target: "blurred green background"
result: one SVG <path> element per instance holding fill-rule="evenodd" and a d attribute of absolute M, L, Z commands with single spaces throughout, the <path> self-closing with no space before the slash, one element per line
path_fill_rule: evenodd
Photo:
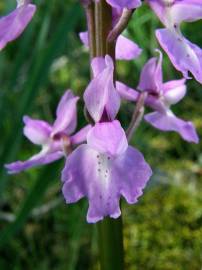
<path fill-rule="evenodd" d="M 82 9 L 77 1 L 36 0 L 37 12 L 29 26 L 20 38 L 6 47 L 0 54 L 0 157 L 0 269 L 15 270 L 30 269 L 45 270 L 49 269 L 66 270 L 98 270 L 97 234 L 95 225 L 88 225 L 85 219 L 87 204 L 85 199 L 74 205 L 65 205 L 61 192 L 60 172 L 64 164 L 63 160 L 50 165 L 11 176 L 7 175 L 3 167 L 4 163 L 19 159 L 24 160 L 39 150 L 22 136 L 22 116 L 25 114 L 53 122 L 57 103 L 65 89 L 71 88 L 75 93 L 81 96 L 89 80 L 89 58 L 87 50 L 80 43 L 78 33 L 85 30 L 85 17 Z M 154 174 L 138 204 L 129 206 L 123 203 L 124 234 L 127 270 L 201 270 L 202 263 L 202 144 L 196 145 L 186 143 L 175 133 L 162 133 L 143 122 L 132 140 L 132 144 L 142 151 L 147 161 L 151 164 Z M 141 68 L 148 58 L 154 54 L 154 50 L 158 45 L 153 31 L 161 25 L 148 7 L 144 6 L 135 13 L 125 34 L 137 42 L 144 51 L 140 58 L 130 62 L 118 62 L 117 67 L 119 79 L 134 87 L 137 85 Z M 191 79 L 188 83 L 188 94 L 173 110 L 178 116 L 194 122 L 201 137 L 202 133 L 202 86 Z M 202 46 L 202 21 L 183 25 L 183 33 L 192 41 Z M 129 124 L 134 104 L 123 103 L 119 116 L 124 128 Z M 166 55 L 164 55 L 164 80 L 180 78 L 180 74 L 173 69 Z M 0 13 L 7 14 L 15 5 L 15 0 L 0 0 Z M 79 129 L 86 123 L 82 112 L 83 104 L 82 99 L 79 103 Z"/>

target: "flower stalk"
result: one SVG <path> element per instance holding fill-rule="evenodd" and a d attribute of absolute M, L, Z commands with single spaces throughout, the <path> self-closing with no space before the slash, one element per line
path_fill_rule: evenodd
<path fill-rule="evenodd" d="M 101 270 L 106 270 L 110 269 L 123 270 L 124 268 L 123 236 L 122 227 L 122 221 L 121 217 L 117 219 L 107 218 L 97 224 L 99 246 L 100 264 Z M 95 2 L 94 11 L 94 19 L 91 6 L 87 11 L 88 29 L 89 33 L 90 47 L 90 53 L 91 57 L 98 56 L 105 56 L 106 54 L 110 55 L 115 63 L 115 42 L 108 42 L 107 38 L 112 28 L 112 8 L 107 4 L 105 0 L 100 0 L 99 2 Z M 88 15 L 90 18 L 89 20 Z"/>

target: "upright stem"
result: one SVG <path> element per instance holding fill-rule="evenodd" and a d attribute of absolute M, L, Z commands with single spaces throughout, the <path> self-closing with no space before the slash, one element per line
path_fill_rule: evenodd
<path fill-rule="evenodd" d="M 121 218 L 115 219 L 110 218 L 106 218 L 97 224 L 99 244 L 100 254 L 100 262 L 101 270 L 124 270 L 124 260 L 123 243 L 122 220 Z M 95 3 L 95 31 L 96 39 L 95 37 L 96 45 L 96 56 L 104 56 L 107 54 L 111 56 L 114 61 L 114 67 L 115 65 L 115 42 L 108 42 L 107 38 L 112 28 L 112 8 L 107 4 L 105 0 L 101 0 Z"/>
<path fill-rule="evenodd" d="M 107 41 L 107 37 L 112 27 L 112 11 L 111 7 L 107 4 L 105 0 L 101 0 L 95 3 L 95 19 L 96 39 L 96 56 L 104 56 L 108 53 L 113 59 L 115 63 L 114 53 L 114 50 L 109 50 Z"/>
<path fill-rule="evenodd" d="M 123 244 L 122 223 L 122 219 L 120 218 L 116 219 L 106 218 L 104 220 L 97 224 L 98 231 L 98 235 L 100 254 L 100 262 L 101 270 L 123 270 L 124 268 L 124 259 Z"/>

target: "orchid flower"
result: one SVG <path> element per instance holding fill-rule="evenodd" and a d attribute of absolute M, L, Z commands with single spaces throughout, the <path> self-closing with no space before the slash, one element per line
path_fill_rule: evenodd
<path fill-rule="evenodd" d="M 180 24 L 183 22 L 191 22 L 196 21 L 202 18 L 202 1 L 198 0 L 147 0 L 150 6 L 159 18 L 166 28 L 156 30 L 156 36 L 161 46 L 165 51 L 169 57 L 172 63 L 177 70 L 181 71 L 185 78 L 189 78 L 188 73 L 190 71 L 198 82 L 202 83 L 202 50 L 196 45 L 192 43 L 183 36 L 180 30 Z"/>
<path fill-rule="evenodd" d="M 141 54 L 142 50 L 143 49 L 139 48 L 137 44 L 122 35 L 121 35 L 117 38 L 115 51 L 116 59 L 119 60 L 131 60 L 137 58 Z M 83 43 L 86 47 L 89 47 L 88 36 L 88 32 L 81 32 L 79 35 L 80 38 Z"/>
<path fill-rule="evenodd" d="M 159 60 L 155 57 L 151 58 L 145 65 L 141 73 L 140 80 L 139 84 L 137 88 L 139 91 L 132 89 L 125 85 L 117 81 L 117 90 L 122 98 L 133 101 L 137 101 L 140 92 L 144 91 L 147 93 L 147 97 L 144 103 L 151 108 L 156 111 L 151 113 L 145 115 L 144 119 L 154 127 L 163 131 L 176 131 L 185 141 L 191 142 L 198 143 L 199 139 L 195 129 L 191 122 L 187 122 L 175 116 L 173 112 L 171 111 L 170 106 L 179 102 L 186 94 L 186 90 L 185 79 L 175 80 L 169 81 L 163 84 L 162 73 L 162 56 L 159 51 L 160 55 Z"/>
<path fill-rule="evenodd" d="M 86 126 L 74 135 L 70 136 L 74 131 L 76 127 L 77 123 L 76 110 L 76 105 L 79 98 L 74 96 L 71 90 L 67 90 L 61 99 L 57 108 L 56 115 L 57 116 L 55 122 L 51 125 L 45 121 L 33 119 L 25 115 L 23 119 L 25 125 L 24 130 L 24 135 L 33 143 L 42 147 L 42 150 L 37 154 L 33 156 L 29 159 L 25 161 L 17 161 L 10 164 L 5 165 L 9 173 L 17 173 L 35 166 L 47 164 L 55 161 L 65 156 L 69 151 L 74 144 L 78 144 L 86 140 L 86 135 L 90 128 L 90 125 Z"/>
<path fill-rule="evenodd" d="M 16 9 L 6 16 L 0 18 L 0 50 L 2 50 L 7 44 L 8 43 L 16 39 L 24 30 L 25 29 L 32 18 L 36 10 L 36 6 L 32 4 L 28 3 L 30 2 L 26 0 L 17 0 L 17 5 Z"/>
<path fill-rule="evenodd" d="M 135 203 L 140 195 L 142 195 L 142 191 L 151 175 L 151 170 L 149 166 L 145 161 L 143 155 L 136 149 L 128 145 L 127 139 L 125 133 L 118 120 L 114 120 L 120 106 L 120 99 L 113 84 L 113 61 L 108 55 L 104 59 L 100 57 L 93 59 L 92 66 L 94 77 L 88 86 L 84 94 L 84 99 L 86 107 L 91 116 L 95 122 L 95 126 L 91 128 L 87 135 L 87 144 L 83 144 L 78 147 L 67 157 L 65 167 L 62 173 L 63 189 L 64 196 L 67 203 L 74 203 L 86 196 L 89 201 L 89 207 L 87 215 L 87 221 L 93 223 L 103 219 L 106 215 L 117 219 L 121 213 L 119 205 L 119 200 L 122 195 L 128 203 Z"/>

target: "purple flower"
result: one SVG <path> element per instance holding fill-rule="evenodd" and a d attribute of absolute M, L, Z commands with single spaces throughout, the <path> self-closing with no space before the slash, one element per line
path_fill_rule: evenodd
<path fill-rule="evenodd" d="M 137 58 L 141 54 L 142 50 L 143 49 L 139 48 L 137 44 L 122 35 L 120 35 L 117 39 L 115 51 L 116 59 L 121 60 L 131 60 Z M 89 47 L 88 36 L 88 32 L 81 32 L 79 35 L 81 40 L 86 47 Z"/>
<path fill-rule="evenodd" d="M 87 215 L 87 221 L 93 223 L 103 219 L 105 216 L 109 216 L 113 218 L 118 218 L 121 213 L 119 205 L 119 201 L 121 196 L 125 198 L 127 202 L 131 204 L 137 202 L 138 197 L 142 195 L 142 191 L 150 177 L 152 173 L 150 167 L 145 161 L 141 153 L 134 148 L 129 146 L 128 145 L 125 133 L 120 124 L 116 119 L 115 121 L 98 123 L 90 130 L 87 136 L 87 144 L 80 145 L 74 152 L 67 157 L 66 164 L 62 174 L 63 188 L 62 190 L 67 203 L 74 203 L 86 196 L 89 201 L 89 207 Z"/>
<path fill-rule="evenodd" d="M 77 122 L 76 111 L 76 105 L 79 98 L 74 96 L 70 90 L 67 90 L 61 99 L 57 108 L 56 115 L 56 119 L 52 126 L 45 121 L 32 119 L 26 115 L 23 119 L 25 125 L 24 130 L 24 135 L 33 143 L 42 147 L 42 150 L 37 154 L 33 156 L 29 159 L 25 161 L 17 161 L 10 164 L 5 165 L 9 173 L 17 173 L 32 167 L 36 166 L 50 163 L 59 159 L 66 155 L 71 148 L 73 144 L 78 144 L 86 140 L 86 135 L 91 127 L 88 125 L 72 136 L 70 136 L 74 131 L 76 127 Z"/>
<path fill-rule="evenodd" d="M 89 113 L 95 122 L 106 120 L 114 120 L 117 114 L 120 107 L 120 98 L 114 86 L 113 79 L 114 67 L 112 58 L 106 54 L 105 58 L 99 57 L 93 59 L 91 64 L 94 75 L 94 77 L 86 89 L 84 95 L 84 100 Z"/>
<path fill-rule="evenodd" d="M 189 78 L 188 71 L 192 73 L 196 80 L 202 83 L 202 50 L 196 45 L 192 43 L 183 36 L 180 30 L 180 24 L 183 22 L 192 22 L 197 20 L 202 19 L 202 1 L 198 0 L 147 0 L 151 8 L 152 8 L 166 28 L 156 30 L 156 36 L 161 46 L 165 51 L 168 55 L 172 63 L 177 70 L 181 71 L 185 78 Z"/>
<path fill-rule="evenodd" d="M 139 84 L 137 88 L 140 92 L 145 90 L 148 94 L 145 102 L 145 104 L 156 111 L 145 115 L 144 119 L 148 122 L 154 127 L 163 131 L 175 131 L 179 133 L 184 140 L 191 142 L 198 143 L 199 139 L 195 129 L 191 122 L 187 122 L 175 116 L 173 112 L 170 110 L 170 106 L 180 101 L 186 94 L 186 90 L 185 79 L 169 81 L 170 82 L 163 83 L 162 76 L 162 56 L 160 52 L 160 56 L 159 60 L 155 57 L 150 59 L 145 65 L 141 73 L 140 80 Z M 129 100 L 136 101 L 139 95 L 138 91 L 134 90 L 119 82 L 117 82 L 117 89 L 120 94 L 122 98 Z"/>
<path fill-rule="evenodd" d="M 120 124 L 115 118 L 120 106 L 120 98 L 113 84 L 113 72 L 114 70 L 112 58 L 108 55 L 104 58 L 100 57 L 92 59 L 92 68 L 94 77 L 88 86 L 84 94 L 84 99 L 86 107 L 91 116 L 95 122 L 95 126 L 87 133 L 87 144 L 81 145 L 67 157 L 65 168 L 62 173 L 63 189 L 64 196 L 67 203 L 71 203 L 76 202 L 83 197 L 87 197 L 89 201 L 89 207 L 87 217 L 88 222 L 96 222 L 102 219 L 106 216 L 116 218 L 120 216 L 119 200 L 121 196 L 125 197 L 128 203 L 135 203 L 140 195 L 142 195 L 142 191 L 151 175 L 151 170 L 149 166 L 145 161 L 141 153 L 134 148 L 129 146 L 127 140 L 125 133 Z"/>
<path fill-rule="evenodd" d="M 8 15 L 1 18 L 0 19 L 0 50 L 1 50 L 10 42 L 17 38 L 24 30 L 32 18 L 36 10 L 36 6 L 32 4 L 28 3 L 30 2 L 25 0 L 24 1 L 20 0 L 17 1 L 18 4 L 16 9 Z"/>

